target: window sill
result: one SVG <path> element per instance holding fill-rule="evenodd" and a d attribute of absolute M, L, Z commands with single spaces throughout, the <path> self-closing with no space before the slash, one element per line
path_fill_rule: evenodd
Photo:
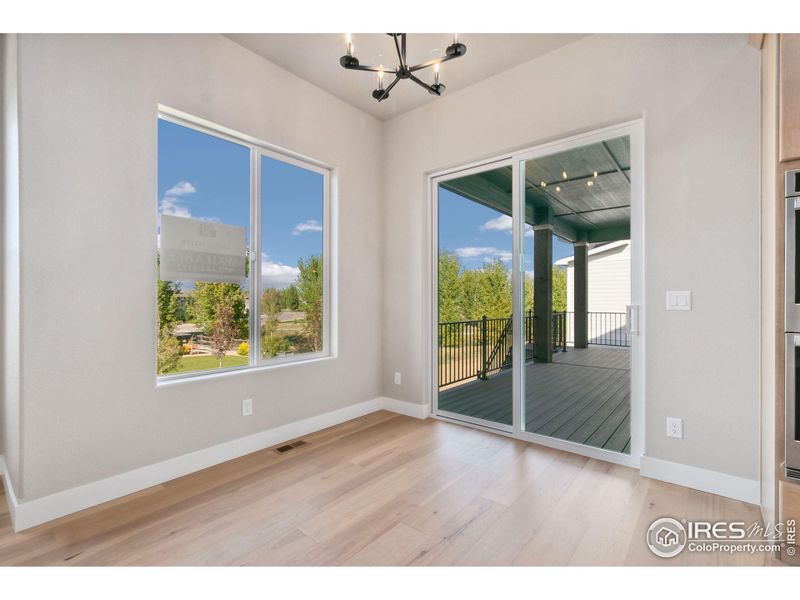
<path fill-rule="evenodd" d="M 258 373 L 277 369 L 322 362 L 336 358 L 332 353 L 316 353 L 302 358 L 288 357 L 283 357 L 267 363 L 214 370 L 213 372 L 201 371 L 176 375 L 156 376 L 156 388 L 169 387 L 176 385 L 205 381 L 238 375 Z"/>

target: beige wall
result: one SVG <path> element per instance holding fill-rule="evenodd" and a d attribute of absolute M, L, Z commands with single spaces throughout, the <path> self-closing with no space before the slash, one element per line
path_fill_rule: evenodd
<path fill-rule="evenodd" d="M 380 123 L 220 36 L 26 36 L 19 36 L 20 147 L 22 224 L 22 450 L 25 462 L 15 484 L 17 495 L 27 500 L 380 396 L 381 355 Z M 156 120 L 159 102 L 336 166 L 339 197 L 338 263 L 338 357 L 331 360 L 157 388 L 155 374 Z M 254 398 L 254 417 L 241 417 L 242 399 Z"/>
<path fill-rule="evenodd" d="M 427 257 L 423 243 L 425 172 L 644 115 L 645 142 L 647 397 L 647 455 L 753 479 L 758 477 L 758 235 L 758 57 L 741 36 L 592 36 L 382 124 L 219 36 L 26 36 L 19 37 L 21 251 L 21 383 L 16 493 L 28 500 L 382 395 L 420 404 L 427 402 L 423 282 Z M 339 353 L 337 359 L 156 389 L 154 376 L 155 316 L 156 107 L 160 102 L 337 166 L 339 205 Z M 690 313 L 666 313 L 663 308 L 666 289 L 692 289 L 695 309 Z M 685 440 L 665 439 L 665 416 L 685 418 Z M 241 418 L 241 399 L 255 398 L 255 416 Z M 403 372 L 403 385 L 394 386 L 393 372 Z"/>
<path fill-rule="evenodd" d="M 384 183 L 384 305 L 383 384 L 386 395 L 416 403 L 427 403 L 425 351 L 429 334 L 423 328 L 424 307 L 423 276 L 428 258 L 422 239 L 426 227 L 424 173 L 617 122 L 645 117 L 645 209 L 646 455 L 755 480 L 759 477 L 758 387 L 759 173 L 759 54 L 746 45 L 746 36 L 728 35 L 591 36 L 389 121 L 385 129 Z M 691 312 L 666 312 L 664 296 L 667 289 L 692 289 L 694 306 Z M 666 439 L 666 416 L 684 418 L 684 440 Z M 393 372 L 403 372 L 403 385 L 393 385 Z"/>

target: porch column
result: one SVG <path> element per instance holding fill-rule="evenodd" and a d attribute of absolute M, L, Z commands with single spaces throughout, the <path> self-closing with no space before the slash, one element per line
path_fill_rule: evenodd
<path fill-rule="evenodd" d="M 553 322 L 552 307 L 552 244 L 553 226 L 548 224 L 534 226 L 534 345 L 534 357 L 537 362 L 552 362 L 552 326 Z"/>
<path fill-rule="evenodd" d="M 587 348 L 588 342 L 588 244 L 584 242 L 575 242 L 574 247 L 574 281 L 573 292 L 574 314 L 574 348 Z"/>

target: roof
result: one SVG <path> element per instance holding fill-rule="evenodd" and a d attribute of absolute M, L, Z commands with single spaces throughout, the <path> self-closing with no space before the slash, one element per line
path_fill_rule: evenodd
<path fill-rule="evenodd" d="M 590 249 L 588 252 L 589 257 L 606 252 L 610 250 L 624 247 L 630 244 L 630 240 L 622 240 L 614 242 L 599 245 Z M 574 261 L 574 256 L 568 256 L 554 262 L 555 265 L 565 267 Z"/>

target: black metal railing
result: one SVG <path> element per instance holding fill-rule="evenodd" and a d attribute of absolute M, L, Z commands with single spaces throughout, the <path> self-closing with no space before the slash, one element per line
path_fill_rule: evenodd
<path fill-rule="evenodd" d="M 442 387 L 474 378 L 485 379 L 490 375 L 511 367 L 513 360 L 513 351 L 512 318 L 490 318 L 484 317 L 478 320 L 439 323 L 439 386 Z M 552 346 L 554 351 L 565 351 L 567 347 L 567 312 L 553 313 Z M 524 315 L 525 361 L 534 360 L 535 348 L 535 326 L 536 318 L 531 310 Z"/>
<path fill-rule="evenodd" d="M 627 313 L 609 312 L 588 312 L 588 344 L 624 347 L 630 347 L 630 341 L 627 328 Z M 570 344 L 574 343 L 574 312 L 567 312 L 567 340 Z"/>

